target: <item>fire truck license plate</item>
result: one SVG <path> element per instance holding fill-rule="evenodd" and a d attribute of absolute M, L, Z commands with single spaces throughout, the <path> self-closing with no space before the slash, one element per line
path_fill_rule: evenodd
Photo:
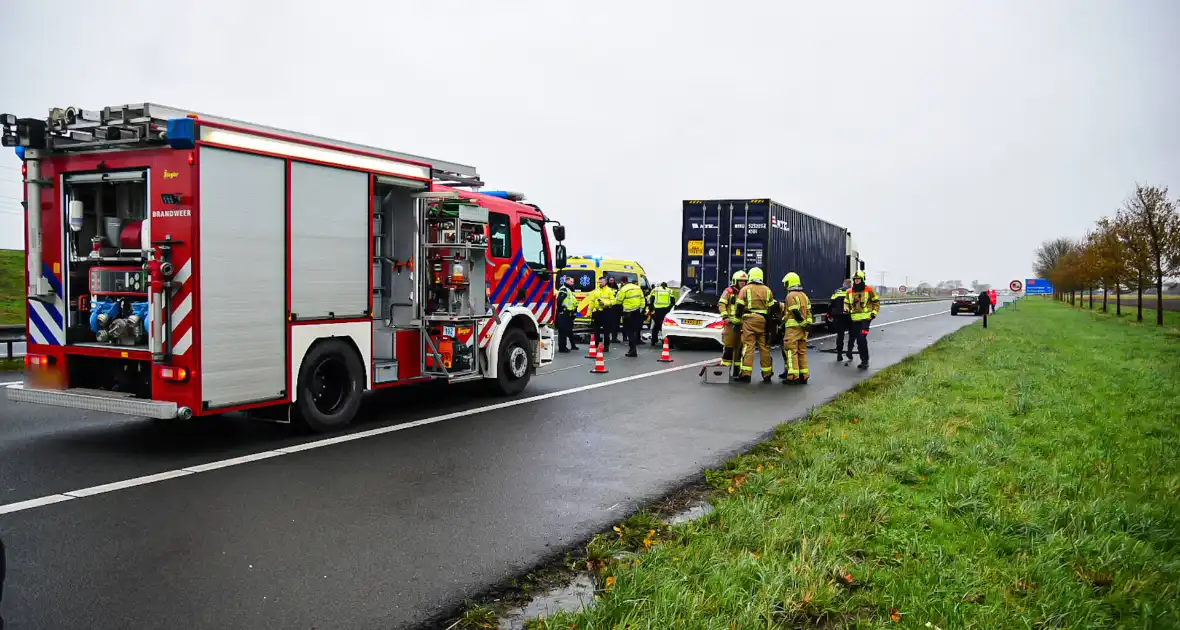
<path fill-rule="evenodd" d="M 452 326 L 443 327 L 443 335 L 445 336 L 454 338 L 456 335 L 456 328 Z"/>

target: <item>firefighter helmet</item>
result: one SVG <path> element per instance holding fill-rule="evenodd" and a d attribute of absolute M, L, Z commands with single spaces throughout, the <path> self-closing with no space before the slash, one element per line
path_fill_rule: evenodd
<path fill-rule="evenodd" d="M 789 287 L 797 286 L 801 284 L 801 280 L 799 275 L 794 272 L 789 272 L 783 279 L 784 286 Z"/>
<path fill-rule="evenodd" d="M 734 273 L 732 277 L 732 282 L 736 285 L 740 281 L 748 281 L 748 276 L 744 270 L 739 270 Z"/>
<path fill-rule="evenodd" d="M 759 267 L 755 267 L 750 269 L 748 274 L 750 282 L 762 283 L 764 279 L 763 271 Z"/>

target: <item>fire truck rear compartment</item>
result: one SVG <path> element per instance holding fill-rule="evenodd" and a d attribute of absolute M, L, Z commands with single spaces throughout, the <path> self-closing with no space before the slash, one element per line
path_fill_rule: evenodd
<path fill-rule="evenodd" d="M 142 170 L 66 174 L 62 221 L 65 226 L 67 280 L 67 321 L 66 340 L 68 344 L 143 348 L 147 346 L 147 286 L 141 270 L 141 248 L 145 237 L 147 194 L 146 172 Z"/>
<path fill-rule="evenodd" d="M 115 358 L 83 356 L 75 355 L 68 358 L 68 376 L 70 389 L 99 390 L 131 395 L 137 398 L 151 399 L 151 364 L 147 361 Z"/>

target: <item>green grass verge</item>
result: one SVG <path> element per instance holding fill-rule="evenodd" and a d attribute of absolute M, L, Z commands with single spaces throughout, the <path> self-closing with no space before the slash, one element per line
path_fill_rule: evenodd
<path fill-rule="evenodd" d="M 25 259 L 23 250 L 0 250 L 0 325 L 15 324 L 23 323 L 25 315 L 24 299 L 25 295 L 24 280 Z"/>
<path fill-rule="evenodd" d="M 795 627 L 1030 628 L 1171 628 L 1180 625 L 1180 365 L 1180 337 L 1152 326 L 1133 325 L 1044 300 L 1022 300 L 1017 310 L 1001 309 L 987 330 L 974 324 L 876 376 L 802 421 L 778 427 L 773 439 L 706 476 L 717 490 L 712 515 L 673 528 L 641 515 L 589 544 L 586 563 L 597 570 L 602 588 L 594 607 L 530 623 L 537 628 L 791 628 Z"/>
<path fill-rule="evenodd" d="M 21 359 L 10 360 L 6 359 L 0 359 L 0 372 L 10 372 L 23 371 L 24 367 L 24 361 Z"/>
<path fill-rule="evenodd" d="M 1164 328 L 1175 328 L 1180 327 L 1180 311 L 1164 310 Z M 1129 306 L 1125 301 L 1122 306 L 1121 320 L 1125 322 L 1136 323 L 1136 306 L 1133 301 Z M 1107 313 L 1102 313 L 1100 301 L 1095 301 L 1093 312 L 1099 315 L 1103 315 L 1114 318 L 1120 316 L 1116 316 L 1116 306 L 1112 300 L 1108 305 Z M 1143 324 L 1156 326 L 1156 308 L 1147 308 L 1146 301 L 1143 311 Z M 1088 300 L 1085 304 L 1079 304 L 1073 308 L 1090 311 Z"/>

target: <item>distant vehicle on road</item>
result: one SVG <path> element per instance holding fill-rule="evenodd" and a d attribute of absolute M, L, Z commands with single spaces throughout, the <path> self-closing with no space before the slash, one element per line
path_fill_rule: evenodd
<path fill-rule="evenodd" d="M 951 315 L 957 315 L 962 312 L 974 315 L 978 315 L 978 296 L 965 292 L 957 292 L 952 295 L 951 311 Z"/>
<path fill-rule="evenodd" d="M 722 337 L 724 322 L 718 310 L 719 295 L 714 294 L 686 291 L 677 303 L 664 319 L 663 331 L 670 344 L 682 343 L 688 341 L 714 342 L 719 348 L 722 344 Z"/>

